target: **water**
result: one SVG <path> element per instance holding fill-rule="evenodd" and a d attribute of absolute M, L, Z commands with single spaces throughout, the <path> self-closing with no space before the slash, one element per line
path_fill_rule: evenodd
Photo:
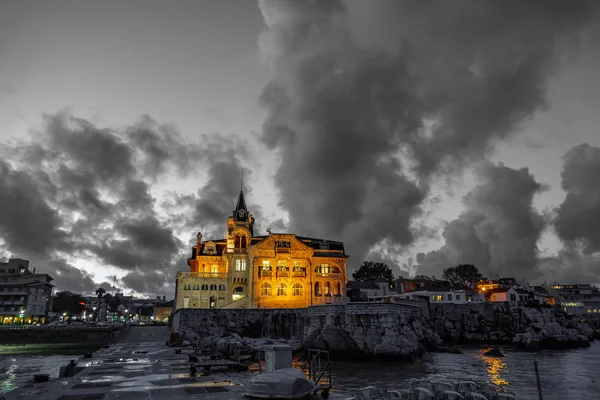
<path fill-rule="evenodd" d="M 14 389 L 24 386 L 33 382 L 33 376 L 36 374 L 50 374 L 50 378 L 54 379 L 58 378 L 60 367 L 66 365 L 71 359 L 77 359 L 86 353 L 97 350 L 99 347 L 70 347 L 47 345 L 26 345 L 22 346 L 0 346 L 0 395 Z"/>
<path fill-rule="evenodd" d="M 411 381 L 422 379 L 435 380 L 453 380 L 466 379 L 491 382 L 500 385 L 517 394 L 519 400 L 526 399 L 538 400 L 534 368 L 534 360 L 538 362 L 544 400 L 583 400 L 600 398 L 600 343 L 596 342 L 589 348 L 561 351 L 543 351 L 535 353 L 519 352 L 509 347 L 500 347 L 506 358 L 483 357 L 484 349 L 470 348 L 461 348 L 464 354 L 428 353 L 421 360 L 410 363 L 348 362 L 334 362 L 332 372 L 333 387 L 347 389 L 364 387 L 370 385 L 392 389 L 407 387 Z"/>
<path fill-rule="evenodd" d="M 489 381 L 507 388 L 517 394 L 520 400 L 537 400 L 537 394 L 533 362 L 538 361 L 544 400 L 578 400 L 597 399 L 600 391 L 600 342 L 596 342 L 589 348 L 561 351 L 545 351 L 534 353 L 519 352 L 509 347 L 500 347 L 506 358 L 483 357 L 484 349 L 470 348 L 461 348 L 464 354 L 428 353 L 420 360 L 409 363 L 353 362 L 334 362 L 332 372 L 334 386 L 345 390 L 371 385 L 395 389 L 408 386 L 409 382 L 420 379 L 445 380 L 471 379 L 481 381 Z M 29 345 L 16 347 L 0 347 L 0 394 L 31 383 L 34 374 L 43 373 L 50 374 L 51 378 L 57 378 L 60 367 L 94 349 L 85 348 L 58 349 L 52 346 Z"/>

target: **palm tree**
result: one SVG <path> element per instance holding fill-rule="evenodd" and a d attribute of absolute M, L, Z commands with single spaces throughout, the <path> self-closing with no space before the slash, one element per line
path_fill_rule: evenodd
<path fill-rule="evenodd" d="M 98 313 L 96 315 L 96 321 L 100 320 L 99 319 L 99 317 L 102 312 L 102 300 L 106 291 L 104 288 L 100 287 L 95 292 L 97 296 L 99 301 L 98 305 L 99 305 L 98 309 Z"/>

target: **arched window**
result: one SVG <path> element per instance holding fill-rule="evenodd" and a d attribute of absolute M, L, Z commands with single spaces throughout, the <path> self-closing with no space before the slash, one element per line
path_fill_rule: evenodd
<path fill-rule="evenodd" d="M 221 291 L 225 291 L 226 289 L 226 285 L 224 284 L 220 284 L 219 286 L 219 290 Z"/>
<path fill-rule="evenodd" d="M 194 290 L 198 290 L 200 289 L 200 285 L 198 284 L 194 284 L 193 289 Z"/>
<path fill-rule="evenodd" d="M 208 286 L 207 284 L 203 284 L 202 286 L 201 284 L 201 290 L 208 290 Z"/>
<path fill-rule="evenodd" d="M 330 269 L 330 273 L 339 273 L 341 272 L 339 267 L 335 266 L 331 266 Z"/>
<path fill-rule="evenodd" d="M 302 284 L 299 283 L 295 283 L 292 288 L 293 289 L 293 293 L 292 291 L 293 296 L 302 296 L 303 294 L 303 288 Z"/>
<path fill-rule="evenodd" d="M 320 282 L 315 282 L 314 288 L 315 294 L 315 296 L 321 296 L 321 289 Z"/>
<path fill-rule="evenodd" d="M 332 286 L 330 282 L 326 282 L 323 286 L 323 294 L 326 296 L 332 296 Z"/>
<path fill-rule="evenodd" d="M 191 290 L 191 285 L 189 284 L 185 284 L 184 286 L 184 290 Z"/>
<path fill-rule="evenodd" d="M 337 296 L 341 295 L 341 283 L 339 282 L 338 281 L 335 285 L 335 290 L 334 294 Z"/>
<path fill-rule="evenodd" d="M 271 295 L 272 291 L 272 288 L 270 284 L 266 282 L 261 285 L 261 295 L 266 296 L 267 296 Z"/>
<path fill-rule="evenodd" d="M 282 282 L 282 283 L 279 284 L 277 288 L 277 295 L 280 296 L 286 296 L 287 286 L 286 284 Z"/>
<path fill-rule="evenodd" d="M 315 267 L 315 272 L 325 274 L 330 273 L 330 266 L 327 264 L 322 264 Z"/>
<path fill-rule="evenodd" d="M 215 284 L 211 284 L 210 286 L 210 290 L 217 290 L 217 285 Z"/>
<path fill-rule="evenodd" d="M 235 288 L 234 288 L 232 297 L 233 301 L 239 300 L 245 296 L 243 287 L 237 287 Z"/>

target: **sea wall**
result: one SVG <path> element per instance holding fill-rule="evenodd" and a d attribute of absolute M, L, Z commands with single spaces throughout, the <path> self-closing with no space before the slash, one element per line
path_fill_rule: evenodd
<path fill-rule="evenodd" d="M 430 328 L 419 305 L 407 303 L 403 304 L 366 302 L 316 306 L 300 309 L 178 309 L 173 315 L 172 324 L 174 331 L 183 332 L 189 337 L 197 336 L 199 341 L 206 343 L 212 341 L 223 343 L 231 340 L 244 341 L 251 346 L 249 338 L 296 339 L 302 346 L 330 351 L 334 356 L 343 354 L 345 358 L 382 357 L 413 358 L 429 348 L 441 345 L 441 340 Z"/>
<path fill-rule="evenodd" d="M 103 344 L 111 342 L 117 339 L 121 335 L 122 330 L 111 328 L 50 328 L 46 326 L 39 327 L 15 328 L 4 328 L 0 329 L 0 344 L 45 344 L 68 343 L 95 344 Z"/>
<path fill-rule="evenodd" d="M 576 347 L 589 346 L 589 341 L 594 339 L 596 333 L 594 327 L 581 318 L 567 315 L 554 308 L 545 308 L 512 307 L 507 303 L 480 303 L 476 304 L 430 304 L 431 324 L 435 332 L 447 343 L 514 344 L 522 348 L 531 350 L 546 349 L 559 349 Z"/>

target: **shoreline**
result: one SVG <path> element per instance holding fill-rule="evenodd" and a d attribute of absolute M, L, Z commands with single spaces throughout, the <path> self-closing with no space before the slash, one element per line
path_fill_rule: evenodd
<path fill-rule="evenodd" d="M 33 344 L 0 344 L 0 356 L 21 355 L 43 356 L 48 355 L 74 355 L 98 351 L 104 345 L 96 343 L 37 343 Z"/>

